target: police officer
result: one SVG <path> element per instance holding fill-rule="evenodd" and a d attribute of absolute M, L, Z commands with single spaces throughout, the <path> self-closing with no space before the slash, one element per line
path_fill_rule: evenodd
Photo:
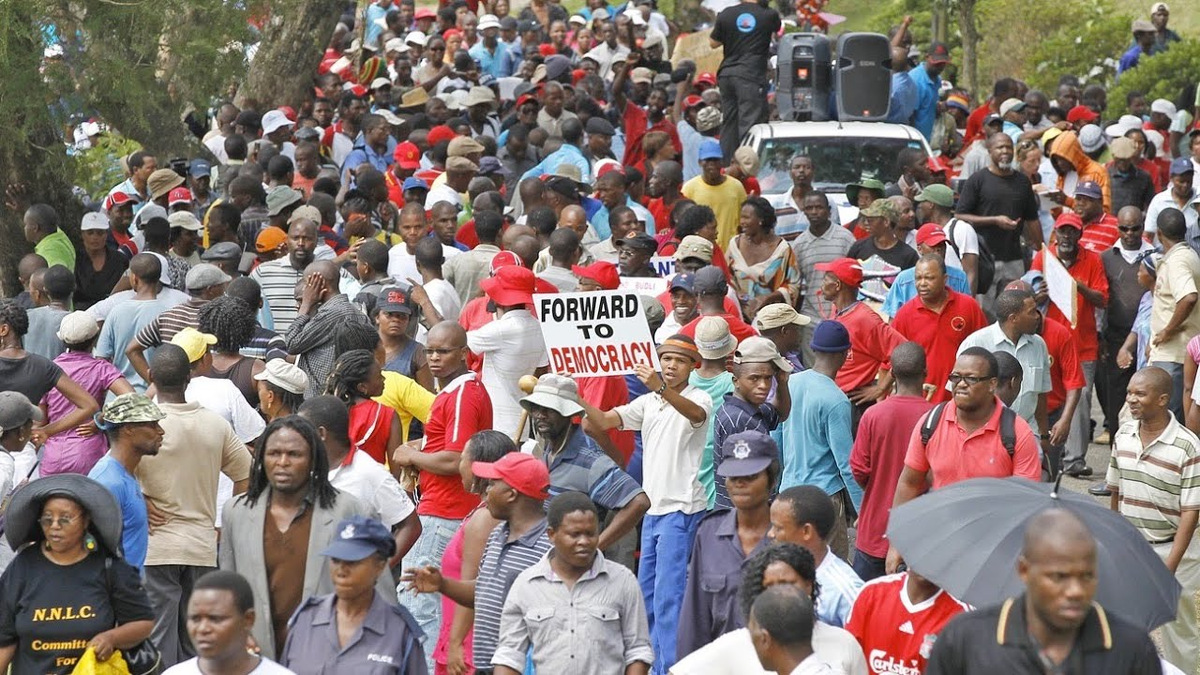
<path fill-rule="evenodd" d="M 339 523 L 334 540 L 321 554 L 330 558 L 330 574 L 335 593 L 308 598 L 289 622 L 289 633 L 280 662 L 299 675 L 333 675 L 337 673 L 387 672 L 402 675 L 427 675 L 428 671 L 420 640 L 424 635 L 406 608 L 391 605 L 375 589 L 376 580 L 395 551 L 395 543 L 388 529 L 377 520 L 355 515 Z"/>

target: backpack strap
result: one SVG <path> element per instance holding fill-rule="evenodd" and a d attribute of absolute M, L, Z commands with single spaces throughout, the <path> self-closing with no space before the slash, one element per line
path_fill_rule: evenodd
<path fill-rule="evenodd" d="M 921 426 L 921 441 L 923 446 L 926 446 L 931 439 L 934 431 L 940 421 L 946 403 L 943 402 L 936 405 L 927 415 Z"/>
<path fill-rule="evenodd" d="M 954 228 L 958 222 L 958 218 L 951 218 L 948 222 L 946 226 L 947 243 L 955 252 L 961 263 L 962 255 L 954 238 Z"/>
<path fill-rule="evenodd" d="M 1015 423 L 1017 415 L 1011 408 L 1004 406 L 1001 412 L 1000 423 L 1000 434 L 1002 443 L 1011 459 L 1015 455 L 1016 440 Z"/>

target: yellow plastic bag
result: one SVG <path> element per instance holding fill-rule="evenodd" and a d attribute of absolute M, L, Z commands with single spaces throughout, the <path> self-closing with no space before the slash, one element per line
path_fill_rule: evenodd
<path fill-rule="evenodd" d="M 92 647 L 88 647 L 72 671 L 72 675 L 130 675 L 130 670 L 119 650 L 115 650 L 107 661 L 99 661 Z"/>

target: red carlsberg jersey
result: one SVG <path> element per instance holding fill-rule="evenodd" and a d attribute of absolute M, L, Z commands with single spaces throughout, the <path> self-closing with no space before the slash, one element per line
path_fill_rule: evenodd
<path fill-rule="evenodd" d="M 867 583 L 862 587 L 845 627 L 859 642 L 866 657 L 869 673 L 891 675 L 919 675 L 923 672 L 937 635 L 950 619 L 962 612 L 971 610 L 970 606 L 957 600 L 944 591 L 940 591 L 933 597 L 917 605 L 912 604 L 905 589 L 907 572 L 878 578 Z"/>

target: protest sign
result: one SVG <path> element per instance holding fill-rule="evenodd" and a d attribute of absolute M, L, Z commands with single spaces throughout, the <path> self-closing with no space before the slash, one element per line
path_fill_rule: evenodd
<path fill-rule="evenodd" d="M 672 55 L 673 66 L 678 67 L 680 62 L 685 59 L 690 59 L 696 63 L 696 73 L 715 73 L 719 70 L 723 57 L 723 47 L 713 48 L 710 43 L 711 29 L 707 29 L 682 35 L 677 38 Z"/>
<path fill-rule="evenodd" d="M 656 297 L 664 292 L 668 291 L 668 279 L 659 277 L 620 277 L 619 290 L 632 291 L 639 294 Z"/>
<path fill-rule="evenodd" d="M 535 294 L 533 298 L 553 372 L 572 377 L 589 377 L 634 374 L 637 364 L 647 364 L 660 368 L 655 347 L 638 293 L 616 290 L 578 293 Z"/>
<path fill-rule="evenodd" d="M 1043 246 L 1042 250 L 1044 271 L 1049 299 L 1062 313 L 1072 328 L 1076 328 L 1077 320 L 1078 296 L 1077 283 L 1068 270 L 1048 248 Z"/>
<path fill-rule="evenodd" d="M 655 270 L 658 276 L 664 279 L 670 279 L 675 273 L 676 260 L 671 256 L 652 256 L 649 262 L 650 266 Z"/>

